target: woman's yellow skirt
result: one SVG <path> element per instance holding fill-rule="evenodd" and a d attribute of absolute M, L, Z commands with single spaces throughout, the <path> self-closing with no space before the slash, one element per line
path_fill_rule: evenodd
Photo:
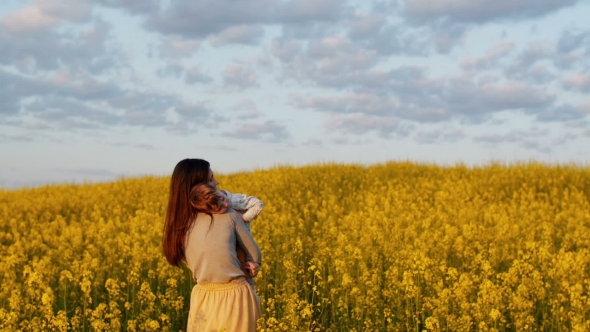
<path fill-rule="evenodd" d="M 198 284 L 194 286 L 191 294 L 189 315 L 187 325 L 187 332 L 216 332 L 220 331 L 233 332 L 256 332 L 256 321 L 261 317 L 260 300 L 253 286 L 248 283 L 245 279 L 238 279 L 228 283 L 220 284 Z"/>

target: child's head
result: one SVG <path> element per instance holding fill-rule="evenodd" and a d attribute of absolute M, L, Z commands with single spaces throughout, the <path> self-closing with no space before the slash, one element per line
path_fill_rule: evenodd
<path fill-rule="evenodd" d="M 190 202 L 193 208 L 199 212 L 210 213 L 210 214 L 225 213 L 230 206 L 229 198 L 224 194 L 213 186 L 207 183 L 200 183 L 193 186 L 190 193 Z"/>

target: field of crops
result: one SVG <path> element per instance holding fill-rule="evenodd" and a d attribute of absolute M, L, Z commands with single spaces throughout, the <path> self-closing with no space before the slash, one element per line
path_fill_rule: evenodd
<path fill-rule="evenodd" d="M 263 264 L 256 282 L 265 315 L 260 329 L 272 331 L 590 331 L 590 168 L 578 166 L 552 166 L 533 163 L 509 166 L 497 164 L 474 168 L 462 166 L 446 167 L 408 163 L 391 163 L 369 166 L 327 164 L 303 167 L 284 167 L 227 175 L 217 175 L 221 189 L 258 196 L 267 206 L 251 228 L 263 252 Z M 161 239 L 170 179 L 149 177 L 99 184 L 77 185 L 66 184 L 19 190 L 0 190 L 0 331 L 184 331 L 192 282 L 188 270 L 168 266 L 162 254 Z"/>

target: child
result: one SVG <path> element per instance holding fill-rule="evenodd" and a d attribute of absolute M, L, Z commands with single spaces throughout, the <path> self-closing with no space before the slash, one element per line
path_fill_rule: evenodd
<path fill-rule="evenodd" d="M 242 194 L 233 194 L 225 190 L 217 190 L 218 196 L 219 194 L 218 206 L 212 206 L 210 212 L 220 213 L 224 213 L 228 208 L 232 208 L 241 215 L 248 230 L 251 230 L 250 222 L 258 216 L 264 207 L 264 203 L 259 199 L 255 197 Z M 247 276 L 247 280 L 251 285 L 255 285 L 252 279 L 258 272 L 259 266 L 255 263 L 246 261 L 246 256 L 243 250 L 239 247 L 237 247 L 237 255 L 243 270 Z M 216 181 L 214 183 L 208 183 L 215 188 Z M 201 185 L 206 185 L 204 184 L 198 184 L 194 187 Z"/>

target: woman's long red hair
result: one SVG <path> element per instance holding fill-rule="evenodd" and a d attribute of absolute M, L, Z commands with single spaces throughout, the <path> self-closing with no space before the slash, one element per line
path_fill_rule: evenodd
<path fill-rule="evenodd" d="M 171 177 L 171 181 L 169 199 L 164 227 L 163 242 L 163 251 L 166 258 L 169 263 L 174 266 L 180 266 L 186 260 L 184 251 L 185 237 L 193 223 L 197 212 L 191 203 L 191 190 L 195 184 L 203 182 L 208 182 L 210 166 L 209 162 L 201 159 L 184 159 L 177 164 Z"/>

